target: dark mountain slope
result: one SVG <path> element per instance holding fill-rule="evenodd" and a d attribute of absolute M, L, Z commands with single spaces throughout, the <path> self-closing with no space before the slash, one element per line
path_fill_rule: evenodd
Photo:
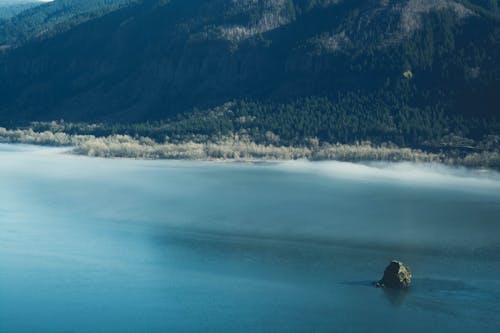
<path fill-rule="evenodd" d="M 250 99 L 256 101 L 286 101 L 309 96 L 325 96 L 334 101 L 350 99 L 345 108 L 351 108 L 359 98 L 364 108 L 371 95 L 382 103 L 373 103 L 374 112 L 387 107 L 442 110 L 451 115 L 499 117 L 500 60 L 500 22 L 494 11 L 465 2 L 448 0 L 358 1 L 322 0 L 239 0 L 186 0 L 150 1 L 116 11 L 45 40 L 34 42 L 10 52 L 0 59 L 0 118 L 3 123 L 64 118 L 79 121 L 96 121 L 107 120 L 129 122 L 164 118 L 197 107 L 210 107 L 231 100 Z"/>

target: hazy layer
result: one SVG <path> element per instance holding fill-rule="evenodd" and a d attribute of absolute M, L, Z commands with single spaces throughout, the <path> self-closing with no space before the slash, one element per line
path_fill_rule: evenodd
<path fill-rule="evenodd" d="M 7 206 L 22 203 L 41 210 L 54 209 L 72 219 L 75 210 L 82 210 L 94 218 L 116 220 L 134 220 L 185 230 L 253 236 L 332 241 L 347 240 L 385 243 L 391 246 L 402 241 L 412 246 L 428 242 L 434 247 L 453 242 L 457 245 L 481 247 L 490 244 L 498 244 L 496 234 L 491 232 L 500 229 L 496 220 L 500 202 L 500 174 L 489 171 L 476 171 L 439 165 L 399 163 L 358 164 L 339 162 L 312 162 L 302 161 L 280 162 L 255 165 L 248 164 L 174 161 L 149 161 L 88 158 L 69 155 L 67 149 L 1 145 L 0 180 L 5 194 L 4 203 L 13 202 Z M 461 237 L 465 229 L 472 229 L 468 237 Z M 32 193 L 26 196 L 22 193 L 28 188 Z M 49 206 L 45 200 L 46 196 L 52 199 Z"/>

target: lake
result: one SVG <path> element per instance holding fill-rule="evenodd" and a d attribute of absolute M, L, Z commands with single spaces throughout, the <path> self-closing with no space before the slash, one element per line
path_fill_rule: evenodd
<path fill-rule="evenodd" d="M 477 171 L 433 165 L 322 162 L 316 163 L 303 161 L 253 164 L 179 161 L 154 161 L 86 158 L 67 154 L 64 149 L 16 145 L 0 145 L 0 332 L 397 332 L 500 332 L 500 174 L 489 171 Z M 411 267 L 414 277 L 410 290 L 402 292 L 373 288 L 370 283 L 381 278 L 384 268 L 393 259 L 402 260 Z"/>

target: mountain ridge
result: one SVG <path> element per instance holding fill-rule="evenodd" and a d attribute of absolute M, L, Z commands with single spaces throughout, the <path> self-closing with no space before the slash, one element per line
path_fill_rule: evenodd
<path fill-rule="evenodd" d="M 286 101 L 297 97 L 326 96 L 335 101 L 339 96 L 381 94 L 385 100 L 394 99 L 394 104 L 424 109 L 428 107 L 443 110 L 452 115 L 499 117 L 497 92 L 499 87 L 500 25 L 497 15 L 463 1 L 439 0 L 372 1 L 284 0 L 237 1 L 221 0 L 212 1 L 186 0 L 157 1 L 147 0 L 112 12 L 49 38 L 29 43 L 4 55 L 0 68 L 1 88 L 4 93 L 0 102 L 0 121 L 4 123 L 59 119 L 78 121 L 114 121 L 129 122 L 164 119 L 195 108 L 208 108 L 234 100 Z"/>

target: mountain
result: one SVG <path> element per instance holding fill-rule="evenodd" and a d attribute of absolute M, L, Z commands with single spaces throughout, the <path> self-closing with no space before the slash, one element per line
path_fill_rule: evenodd
<path fill-rule="evenodd" d="M 0 6 L 0 13 L 4 13 L 6 20 L 0 21 L 0 48 L 6 49 L 19 46 L 35 39 L 46 38 L 68 30 L 72 27 L 87 21 L 98 17 L 129 4 L 136 2 L 136 0 L 58 0 L 54 1 L 50 0 L 18 0 L 16 1 L 8 0 L 2 11 Z"/>
<path fill-rule="evenodd" d="M 0 2 L 0 21 L 8 19 L 20 13 L 25 10 L 41 4 L 42 2 L 34 0 L 5 0 Z"/>
<path fill-rule="evenodd" d="M 198 108 L 210 108 L 231 101 L 249 101 L 266 104 L 287 103 L 310 98 L 323 98 L 346 114 L 357 109 L 374 116 L 404 109 L 411 115 L 445 113 L 442 117 L 492 119 L 500 118 L 500 21 L 495 1 L 421 0 L 174 0 L 145 0 L 65 28 L 47 38 L 35 39 L 5 53 L 0 60 L 0 122 L 5 124 L 57 119 L 91 122 L 99 121 L 132 122 L 164 119 Z"/>

